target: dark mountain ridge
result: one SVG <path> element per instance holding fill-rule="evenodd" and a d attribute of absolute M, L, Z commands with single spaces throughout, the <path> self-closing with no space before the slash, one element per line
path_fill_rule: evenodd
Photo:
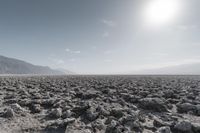
<path fill-rule="evenodd" d="M 47 75 L 61 75 L 66 74 L 60 71 L 56 70 L 54 70 L 52 69 L 47 66 L 42 66 L 34 65 L 30 63 L 20 60 L 12 58 L 10 58 L 3 56 L 0 55 L 0 74 L 30 74 Z"/>

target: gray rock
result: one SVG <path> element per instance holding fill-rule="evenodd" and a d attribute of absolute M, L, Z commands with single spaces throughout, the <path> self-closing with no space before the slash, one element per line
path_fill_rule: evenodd
<path fill-rule="evenodd" d="M 32 108 L 30 108 L 32 113 L 40 113 L 42 109 L 41 108 L 40 104 L 35 104 L 30 107 Z"/>
<path fill-rule="evenodd" d="M 155 132 L 158 133 L 171 133 L 170 127 L 166 126 L 162 127 L 161 127 Z"/>
<path fill-rule="evenodd" d="M 98 106 L 97 111 L 98 111 L 100 115 L 107 116 L 111 115 L 110 114 L 110 112 L 106 110 L 101 106 Z"/>
<path fill-rule="evenodd" d="M 107 126 L 105 133 L 118 133 L 118 129 L 117 128 L 118 122 L 114 120 L 111 120 L 110 124 Z"/>
<path fill-rule="evenodd" d="M 11 118 L 15 116 L 15 114 L 12 108 L 7 108 L 4 110 L 3 117 L 7 118 Z"/>
<path fill-rule="evenodd" d="M 137 120 L 137 116 L 127 115 L 127 116 L 120 119 L 120 123 L 126 126 L 130 127 L 131 126 L 133 122 Z"/>
<path fill-rule="evenodd" d="M 132 131 L 141 132 L 143 131 L 143 127 L 139 121 L 137 120 L 135 121 L 131 124 L 131 127 L 130 127 Z"/>
<path fill-rule="evenodd" d="M 70 110 L 67 110 L 63 112 L 62 118 L 67 118 L 71 117 L 72 113 Z"/>
<path fill-rule="evenodd" d="M 66 129 L 65 133 L 93 133 L 88 129 Z"/>
<path fill-rule="evenodd" d="M 73 108 L 72 111 L 73 112 L 77 115 L 75 116 L 79 116 L 85 113 L 91 106 L 89 102 L 82 102 L 80 105 Z"/>
<path fill-rule="evenodd" d="M 83 99 L 90 99 L 95 98 L 99 96 L 97 91 L 88 91 L 87 93 L 83 93 L 82 98 Z"/>
<path fill-rule="evenodd" d="M 47 122 L 47 126 L 45 127 L 45 131 L 48 132 L 64 132 L 65 129 L 63 129 L 67 126 L 66 125 L 63 120 L 57 119 L 58 120 L 53 120 L 52 122 L 52 120 Z"/>
<path fill-rule="evenodd" d="M 26 110 L 19 105 L 20 104 L 14 103 L 16 104 L 12 104 L 11 107 L 14 111 L 15 112 L 24 112 Z"/>
<path fill-rule="evenodd" d="M 60 118 L 62 115 L 62 109 L 60 108 L 55 108 L 57 109 L 53 109 L 50 113 L 49 116 L 52 118 Z"/>
<path fill-rule="evenodd" d="M 92 123 L 92 126 L 94 129 L 98 129 L 100 131 L 104 129 L 105 129 L 105 127 L 104 123 L 102 119 L 98 119 Z"/>
<path fill-rule="evenodd" d="M 179 104 L 175 105 L 177 106 L 177 111 L 180 113 L 188 113 L 189 111 L 193 111 L 191 112 L 195 111 L 196 108 L 195 105 L 188 103 L 182 103 L 184 104 Z"/>
<path fill-rule="evenodd" d="M 120 118 L 124 116 L 123 109 L 121 108 L 115 108 L 111 110 L 110 115 L 111 115 L 117 118 Z"/>
<path fill-rule="evenodd" d="M 200 116 L 200 105 L 196 105 L 196 110 L 195 114 L 198 116 Z"/>
<path fill-rule="evenodd" d="M 93 121 L 98 118 L 98 113 L 95 113 L 93 110 L 89 109 L 86 111 L 85 117 L 87 120 L 92 121 Z"/>
<path fill-rule="evenodd" d="M 192 128 L 194 132 L 195 133 L 200 133 L 200 123 L 192 123 Z"/>
<path fill-rule="evenodd" d="M 172 124 L 170 122 L 166 122 L 156 117 L 154 117 L 153 125 L 156 127 L 162 127 L 171 126 Z"/>
<path fill-rule="evenodd" d="M 173 90 L 166 90 L 165 92 L 164 90 L 164 95 L 162 95 L 166 98 L 176 98 L 176 95 Z"/>
<path fill-rule="evenodd" d="M 174 127 L 174 128 L 177 132 L 186 133 L 192 133 L 192 124 L 190 122 L 186 121 L 180 121 L 182 122 L 178 122 Z"/>
<path fill-rule="evenodd" d="M 58 133 L 63 132 L 65 132 L 66 126 L 75 122 L 75 118 L 67 118 L 63 120 L 62 119 L 58 119 L 49 121 L 45 129 L 47 132 L 60 132 Z"/>
<path fill-rule="evenodd" d="M 105 124 L 107 125 L 111 124 L 111 121 L 114 120 L 116 121 L 117 119 L 116 118 L 112 116 L 108 116 L 106 119 Z"/>
<path fill-rule="evenodd" d="M 168 111 L 166 105 L 166 104 L 162 99 L 158 98 L 144 98 L 140 100 L 139 103 L 140 107 L 144 109 L 151 110 L 158 112 L 167 112 Z"/>
<path fill-rule="evenodd" d="M 64 122 L 66 125 L 69 124 L 74 123 L 75 122 L 75 118 L 66 118 L 65 120 L 64 118 Z"/>

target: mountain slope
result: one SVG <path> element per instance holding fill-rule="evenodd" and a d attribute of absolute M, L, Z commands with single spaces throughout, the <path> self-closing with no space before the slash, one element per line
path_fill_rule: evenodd
<path fill-rule="evenodd" d="M 59 69 L 55 69 L 57 70 L 64 73 L 64 74 L 69 75 L 75 75 L 77 74 L 73 72 L 62 68 L 57 68 Z"/>
<path fill-rule="evenodd" d="M 177 75 L 200 75 L 200 63 L 195 63 L 193 64 L 185 64 L 174 66 L 166 67 L 155 69 L 148 69 L 135 72 L 133 73 L 136 74 L 162 74 Z"/>
<path fill-rule="evenodd" d="M 0 56 L 0 74 L 38 74 L 45 75 L 43 74 L 50 75 L 55 75 L 66 74 L 62 72 L 57 70 L 54 70 L 46 66 L 39 66 L 33 65 L 24 61 L 12 58 L 4 57 L 5 56 Z"/>

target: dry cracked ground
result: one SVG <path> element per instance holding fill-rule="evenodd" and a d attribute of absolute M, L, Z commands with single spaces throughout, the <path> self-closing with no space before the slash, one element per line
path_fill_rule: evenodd
<path fill-rule="evenodd" d="M 0 133 L 156 133 L 200 133 L 200 76 L 37 76 L 21 77 L 0 77 Z"/>

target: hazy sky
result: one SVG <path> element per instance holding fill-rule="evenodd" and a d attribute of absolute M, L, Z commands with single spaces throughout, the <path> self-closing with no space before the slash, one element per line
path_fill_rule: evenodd
<path fill-rule="evenodd" d="M 157 13 L 152 11 L 153 15 L 146 12 L 150 12 L 150 5 L 154 0 L 0 0 L 0 54 L 6 56 L 21 59 L 39 65 L 49 66 L 53 68 L 64 68 L 79 73 L 118 73 L 150 68 L 156 68 L 173 65 L 200 62 L 200 0 L 176 0 L 176 5 L 173 10 L 167 8 L 158 9 Z M 169 15 L 167 19 L 162 17 L 167 15 Z M 167 11 L 175 11 L 172 13 Z"/>

